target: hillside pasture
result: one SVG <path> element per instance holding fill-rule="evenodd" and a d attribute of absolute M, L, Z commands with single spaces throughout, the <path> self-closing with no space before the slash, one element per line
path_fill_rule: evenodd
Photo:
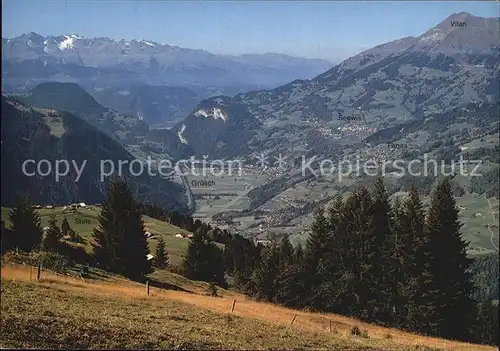
<path fill-rule="evenodd" d="M 57 207 L 53 209 L 47 209 L 45 208 L 38 210 L 41 218 L 42 227 L 46 227 L 51 216 L 54 215 L 60 227 L 64 218 L 66 217 L 71 228 L 85 239 L 85 248 L 88 253 L 92 250 L 90 243 L 93 230 L 98 226 L 98 217 L 100 213 L 100 208 L 95 206 L 79 207 L 76 211 L 70 211 L 63 213 L 62 207 Z M 174 237 L 178 233 L 183 233 L 188 234 L 189 232 L 176 226 L 170 224 L 147 216 L 143 216 L 146 230 L 158 238 L 161 235 L 165 241 L 169 257 L 172 264 L 177 265 L 181 264 L 189 242 L 189 239 Z M 9 209 L 2 206 L 1 213 L 1 218 L 5 222 L 7 227 L 10 227 L 10 222 L 8 214 Z M 154 253 L 157 243 L 157 239 L 148 240 L 150 251 Z"/>

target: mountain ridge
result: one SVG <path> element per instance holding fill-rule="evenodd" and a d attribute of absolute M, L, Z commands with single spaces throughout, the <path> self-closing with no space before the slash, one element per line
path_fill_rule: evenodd
<path fill-rule="evenodd" d="M 121 114 L 98 103 L 96 99 L 83 88 L 75 83 L 68 83 L 48 82 L 40 84 L 26 94 L 17 96 L 21 101 L 40 108 L 50 108 L 67 111 L 84 120 L 122 144 L 135 156 L 141 159 L 145 157 L 144 153 L 130 146 L 139 145 L 142 149 L 153 150 L 160 156 L 176 159 L 191 153 L 188 146 L 182 144 L 170 130 L 165 129 L 152 131 L 149 127 L 140 117 Z"/>
<path fill-rule="evenodd" d="M 134 157 L 121 145 L 104 133 L 82 119 L 75 116 L 68 112 L 51 109 L 36 109 L 16 99 L 2 97 L 2 127 L 1 131 L 2 149 L 2 175 L 1 184 L 3 205 L 11 205 L 26 193 L 31 195 L 31 200 L 36 203 L 63 205 L 76 202 L 99 203 L 104 199 L 107 185 L 111 177 L 103 177 L 101 160 L 111 160 L 117 167 L 120 160 L 132 161 Z M 125 166 L 120 174 L 131 184 L 131 191 L 143 201 L 162 204 L 166 207 L 185 211 L 183 192 L 179 186 L 167 180 L 145 174 L 134 175 Z M 44 175 L 33 171 L 35 166 L 26 165 L 27 172 L 32 172 L 32 176 L 25 175 L 22 168 L 26 160 L 32 160 L 36 163 L 46 159 L 54 167 L 56 162 L 62 160 L 81 166 L 81 174 L 71 166 L 69 172 L 58 180 L 55 178 L 55 169 L 51 167 L 51 173 Z"/>
<path fill-rule="evenodd" d="M 138 80 L 151 85 L 200 86 L 222 89 L 232 94 L 255 88 L 267 88 L 274 87 L 295 79 L 311 78 L 331 67 L 331 63 L 327 60 L 300 58 L 284 54 L 260 54 L 228 55 L 214 54 L 204 50 L 189 49 L 145 40 L 116 40 L 104 37 L 98 38 L 86 38 L 75 35 L 43 36 L 33 32 L 13 38 L 2 38 L 2 60 L 10 62 L 12 67 L 27 60 L 37 61 L 48 67 L 71 64 L 91 69 L 122 69 L 139 76 Z M 15 79 L 22 76 L 22 72 L 12 69 L 3 72 L 7 83 L 14 87 L 20 85 Z M 72 70 L 67 69 L 66 74 L 70 76 L 74 75 Z M 96 71 L 93 75 L 99 77 Z"/>
<path fill-rule="evenodd" d="M 465 106 L 470 103 L 490 102 L 498 100 L 498 84 L 496 80 L 500 75 L 500 64 L 498 58 L 500 51 L 499 35 L 490 29 L 499 24 L 499 19 L 484 19 L 467 14 L 453 14 L 418 37 L 407 37 L 377 46 L 352 57 L 310 80 L 297 80 L 274 89 L 239 94 L 231 98 L 213 97 L 202 102 L 186 119 L 175 126 L 174 131 L 184 130 L 185 139 L 199 154 L 211 149 L 214 156 L 228 156 L 225 152 L 215 150 L 218 143 L 232 138 L 226 134 L 213 135 L 213 129 L 207 133 L 214 142 L 208 149 L 202 132 L 203 145 L 198 147 L 195 139 L 200 139 L 200 130 L 208 130 L 210 126 L 197 127 L 199 118 L 196 113 L 202 109 L 230 109 L 240 113 L 228 113 L 226 121 L 245 119 L 247 124 L 256 123 L 260 129 L 273 126 L 282 129 L 287 125 L 301 126 L 291 146 L 304 145 L 310 133 L 326 133 L 338 140 L 348 140 L 353 138 L 358 142 L 376 130 L 386 128 L 390 125 L 421 118 L 439 111 L 445 112 L 459 106 Z M 437 45 L 423 45 L 422 41 L 431 32 L 447 26 L 451 35 L 446 34 L 437 41 Z M 254 138 L 260 131 L 255 129 L 253 136 L 255 146 L 252 151 L 257 152 L 282 148 L 282 144 L 270 144 L 268 149 Z M 473 19 L 474 25 L 462 28 L 451 28 L 450 19 Z M 336 129 L 352 127 L 359 130 L 354 133 L 337 133 Z M 479 44 L 476 39 L 477 33 L 487 34 Z M 244 151 L 236 137 L 233 146 Z M 340 116 L 352 116 L 351 120 L 341 120 Z M 325 144 L 332 143 L 325 137 L 320 137 Z M 214 125 L 222 122 L 212 121 Z"/>

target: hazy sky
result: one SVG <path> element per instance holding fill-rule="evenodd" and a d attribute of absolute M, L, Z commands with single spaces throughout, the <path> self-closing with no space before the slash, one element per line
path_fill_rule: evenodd
<path fill-rule="evenodd" d="M 46 35 L 55 35 L 75 33 L 87 37 L 109 37 L 115 39 L 145 39 L 197 49 L 204 49 L 214 53 L 228 53 L 232 54 L 276 52 L 305 57 L 325 58 L 335 62 L 378 44 L 408 36 L 418 36 L 453 13 L 467 12 L 484 17 L 498 17 L 500 4 L 496 2 L 461 2 L 401 1 L 397 2 L 383 1 L 354 2 L 326 1 L 321 2 L 219 1 L 189 1 L 185 2 L 136 0 L 132 1 L 89 0 L 85 1 L 67 0 L 2 0 L 2 37 L 9 38 L 31 31 Z"/>

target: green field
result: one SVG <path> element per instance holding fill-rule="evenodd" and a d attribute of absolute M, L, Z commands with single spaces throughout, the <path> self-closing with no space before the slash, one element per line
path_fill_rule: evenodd
<path fill-rule="evenodd" d="M 196 210 L 193 216 L 197 218 L 209 219 L 216 213 L 229 210 L 242 210 L 248 208 L 250 202 L 246 194 L 253 187 L 264 183 L 268 180 L 268 176 L 247 170 L 239 177 L 238 172 L 235 168 L 232 175 L 225 174 L 220 176 L 216 175 L 212 175 L 208 171 L 207 176 L 199 175 L 187 175 L 186 179 L 192 193 L 195 197 Z M 196 172 L 201 174 L 201 170 Z"/>
<path fill-rule="evenodd" d="M 481 254 L 498 252 L 499 239 L 498 230 L 498 208 L 499 200 L 492 198 L 488 199 L 483 195 L 471 194 L 456 199 L 460 210 L 459 216 L 463 224 L 462 231 L 464 239 L 470 242 L 471 254 Z"/>
<path fill-rule="evenodd" d="M 54 214 L 59 226 L 60 226 L 65 216 L 71 228 L 83 237 L 86 241 L 86 250 L 91 251 L 90 240 L 93 228 L 97 227 L 100 208 L 93 206 L 88 206 L 85 208 L 79 208 L 74 214 L 73 212 L 63 213 L 61 206 L 54 209 L 42 209 L 38 211 L 41 217 L 42 227 L 48 226 L 48 222 L 52 214 Z M 168 253 L 172 264 L 178 265 L 182 262 L 182 258 L 188 246 L 189 239 L 177 238 L 174 236 L 178 233 L 187 233 L 189 232 L 180 228 L 147 216 L 142 216 L 147 230 L 157 237 L 162 236 L 166 243 Z M 8 214 L 9 208 L 1 207 L 1 219 L 6 222 L 6 226 L 10 228 L 10 223 Z M 156 248 L 157 240 L 155 239 L 148 240 L 150 250 L 153 254 Z"/>

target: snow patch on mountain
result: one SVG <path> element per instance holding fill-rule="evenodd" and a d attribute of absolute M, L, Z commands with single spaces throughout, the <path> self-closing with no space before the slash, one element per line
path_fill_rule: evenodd
<path fill-rule="evenodd" d="M 182 143 L 187 145 L 188 144 L 187 140 L 182 136 L 184 135 L 182 135 L 186 128 L 186 125 L 184 124 L 183 123 L 180 129 L 177 134 L 179 139 L 181 142 Z"/>
<path fill-rule="evenodd" d="M 210 118 L 217 120 L 217 119 L 221 119 L 225 122 L 228 118 L 227 114 L 219 108 L 212 108 L 208 109 L 200 109 L 193 114 L 197 117 Z"/>
<path fill-rule="evenodd" d="M 62 42 L 58 44 L 60 50 L 69 49 L 73 48 L 74 44 L 73 42 L 75 38 L 74 38 L 70 36 L 65 36 L 66 39 L 62 41 Z"/>
<path fill-rule="evenodd" d="M 154 43 L 147 41 L 143 39 L 139 40 L 139 42 L 143 43 L 149 46 L 153 47 L 155 46 Z"/>

